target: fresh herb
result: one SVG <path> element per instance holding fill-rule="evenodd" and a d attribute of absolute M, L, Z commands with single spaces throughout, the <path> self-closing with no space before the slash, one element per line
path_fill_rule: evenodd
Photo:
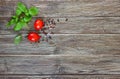
<path fill-rule="evenodd" d="M 27 24 L 31 21 L 32 17 L 37 15 L 38 13 L 38 8 L 37 8 L 33 6 L 28 9 L 25 5 L 26 4 L 21 3 L 23 2 L 18 2 L 17 7 L 15 12 L 16 12 L 14 16 L 12 16 L 11 20 L 7 23 L 7 27 L 9 27 L 13 26 L 14 27 L 13 30 L 19 32 L 17 31 L 21 31 L 23 27 L 25 27 L 29 25 Z M 14 42 L 15 44 L 19 44 L 20 43 L 22 39 L 22 35 L 19 35 L 19 34 L 15 37 Z"/>

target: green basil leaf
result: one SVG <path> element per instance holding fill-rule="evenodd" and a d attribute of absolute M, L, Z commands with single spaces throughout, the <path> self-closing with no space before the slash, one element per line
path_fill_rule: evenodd
<path fill-rule="evenodd" d="M 15 27 L 14 25 L 14 31 L 18 31 L 22 29 L 22 26 L 20 22 L 19 21 L 16 25 Z"/>
<path fill-rule="evenodd" d="M 14 31 L 19 31 L 24 27 L 28 25 L 24 22 L 18 22 L 14 28 Z"/>
<path fill-rule="evenodd" d="M 12 16 L 13 20 L 14 19 L 18 16 Z"/>
<path fill-rule="evenodd" d="M 28 9 L 26 13 L 25 11 L 25 15 L 27 16 L 30 16 Z"/>
<path fill-rule="evenodd" d="M 27 26 L 27 23 L 26 22 L 22 22 L 22 26 L 25 27 Z"/>
<path fill-rule="evenodd" d="M 18 8 L 23 12 L 27 12 L 27 8 L 22 2 L 18 2 Z"/>
<path fill-rule="evenodd" d="M 38 8 L 34 7 L 31 7 L 29 10 L 29 14 L 33 16 L 37 15 L 38 13 Z"/>
<path fill-rule="evenodd" d="M 17 35 L 14 40 L 14 42 L 16 45 L 20 44 L 20 43 L 22 40 L 22 35 Z"/>
<path fill-rule="evenodd" d="M 18 20 L 21 22 L 25 22 L 24 19 L 24 17 L 23 17 Z"/>
<path fill-rule="evenodd" d="M 32 18 L 31 16 L 25 16 L 24 19 L 25 22 L 29 22 Z"/>
<path fill-rule="evenodd" d="M 15 18 L 16 24 L 18 21 L 18 17 Z"/>
<path fill-rule="evenodd" d="M 12 25 L 16 24 L 16 23 L 15 19 L 11 19 L 7 24 L 7 28 L 8 27 Z"/>
<path fill-rule="evenodd" d="M 18 7 L 16 10 L 16 15 L 19 16 L 22 12 Z"/>
<path fill-rule="evenodd" d="M 13 18 L 16 23 L 17 23 L 19 18 L 18 17 L 17 15 L 13 16 L 12 15 L 12 20 Z"/>

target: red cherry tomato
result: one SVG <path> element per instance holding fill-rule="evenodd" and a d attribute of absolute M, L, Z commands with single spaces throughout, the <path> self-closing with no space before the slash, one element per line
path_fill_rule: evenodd
<path fill-rule="evenodd" d="M 40 30 L 44 27 L 44 23 L 43 20 L 39 19 L 38 19 L 34 22 L 34 26 L 35 30 Z"/>
<path fill-rule="evenodd" d="M 30 32 L 27 37 L 27 39 L 31 42 L 38 42 L 40 40 L 41 36 L 39 36 L 39 34 L 35 32 Z"/>

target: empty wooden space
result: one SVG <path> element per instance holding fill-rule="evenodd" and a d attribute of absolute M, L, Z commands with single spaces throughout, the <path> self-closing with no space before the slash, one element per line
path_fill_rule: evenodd
<path fill-rule="evenodd" d="M 0 79 L 120 79 L 120 0 L 0 0 Z M 21 1 L 25 3 L 28 7 L 33 6 L 34 6 L 38 7 L 40 11 L 38 15 L 32 19 L 31 23 L 29 23 L 29 27 L 33 27 L 33 23 L 36 18 L 44 18 L 42 19 L 52 18 L 56 21 L 56 26 L 52 40 L 49 40 L 49 42 L 43 42 L 36 44 L 30 44 L 26 38 L 23 38 L 23 40 L 21 44 L 16 46 L 13 42 L 14 38 L 16 34 L 12 29 L 12 27 L 9 28 L 5 28 L 7 23 L 11 17 L 15 12 L 17 2 Z M 28 32 L 25 28 L 21 31 L 23 34 L 23 36 L 26 36 Z M 67 17 L 68 21 L 65 21 Z M 59 19 L 59 22 L 56 20 Z"/>

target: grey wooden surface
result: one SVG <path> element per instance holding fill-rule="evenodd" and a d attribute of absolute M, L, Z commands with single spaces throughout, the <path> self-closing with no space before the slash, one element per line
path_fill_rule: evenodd
<path fill-rule="evenodd" d="M 17 76 L 11 75 L 8 76 L 0 77 L 0 79 L 119 79 L 120 76 L 118 75 L 59 75 L 45 76 L 28 76 L 30 75 L 26 76 L 20 75 L 16 77 Z"/>
<path fill-rule="evenodd" d="M 120 0 L 0 0 L 0 79 L 120 79 L 120 23 Z M 43 17 L 44 19 L 51 18 L 55 19 L 57 25 L 54 31 L 53 39 L 48 42 L 50 43 L 42 42 L 38 44 L 30 44 L 25 37 L 23 40 L 21 44 L 17 46 L 13 44 L 13 39 L 17 33 L 13 32 L 12 28 L 6 28 L 5 26 L 7 22 L 13 14 L 14 14 L 16 5 L 18 1 L 22 1 L 23 2 L 29 7 L 33 5 L 39 8 L 40 12 L 38 16 L 33 18 L 33 19 L 29 25 L 31 28 L 33 25 L 33 23 L 36 18 Z M 22 32 L 24 37 L 29 32 L 23 28 Z M 60 22 L 57 22 L 58 17 L 60 20 Z M 65 21 L 66 18 L 68 18 L 68 21 Z"/>

